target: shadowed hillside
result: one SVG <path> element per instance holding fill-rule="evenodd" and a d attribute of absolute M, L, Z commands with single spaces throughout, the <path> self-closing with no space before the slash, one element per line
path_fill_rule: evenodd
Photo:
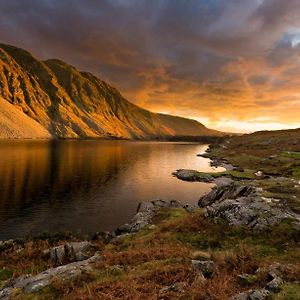
<path fill-rule="evenodd" d="M 110 86 L 103 81 L 89 73 L 79 71 L 75 68 L 59 60 L 53 59 L 42 62 L 33 57 L 29 52 L 12 46 L 0 44 L 0 95 L 28 116 L 42 125 L 53 136 L 63 138 L 80 138 L 88 137 L 148 139 L 153 138 L 160 138 L 176 136 L 219 136 L 224 134 L 207 128 L 199 122 L 184 118 L 150 112 L 140 108 L 124 99 L 117 89 Z M 7 137 L 1 133 L 0 137 Z"/>

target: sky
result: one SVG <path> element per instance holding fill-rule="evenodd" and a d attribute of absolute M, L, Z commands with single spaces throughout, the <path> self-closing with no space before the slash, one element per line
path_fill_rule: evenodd
<path fill-rule="evenodd" d="M 25 0 L 0 0 L 0 41 L 27 49 L 40 59 L 59 58 L 82 70 L 91 72 L 120 90 L 128 100 L 146 109 L 197 119 L 208 127 L 230 132 L 249 132 L 258 130 L 281 129 L 300 127 L 300 0 Z"/>

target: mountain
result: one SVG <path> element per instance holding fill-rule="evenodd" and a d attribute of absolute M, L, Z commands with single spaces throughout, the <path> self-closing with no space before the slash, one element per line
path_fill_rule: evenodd
<path fill-rule="evenodd" d="M 0 137 L 8 139 L 11 138 L 33 138 L 44 139 L 51 138 L 51 134 L 40 124 L 25 114 L 15 106 L 11 104 L 4 99 L 0 98 Z"/>
<path fill-rule="evenodd" d="M 27 51 L 10 45 L 0 44 L 0 96 L 11 104 L 6 106 L 1 99 L 0 124 L 0 137 L 46 137 L 50 135 L 54 137 L 65 138 L 115 138 L 144 139 L 183 136 L 220 136 L 224 133 L 209 129 L 197 121 L 185 118 L 150 112 L 131 103 L 122 96 L 119 91 L 90 73 L 82 72 L 60 60 L 55 59 L 40 61 Z M 12 112 L 9 118 L 5 117 L 10 108 Z"/>

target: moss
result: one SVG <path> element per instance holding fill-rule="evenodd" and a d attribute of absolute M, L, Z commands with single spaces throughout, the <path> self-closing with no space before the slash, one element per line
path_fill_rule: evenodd
<path fill-rule="evenodd" d="M 272 300 L 299 300 L 300 298 L 300 285 L 298 284 L 286 284 L 282 286 L 282 291 L 278 294 L 273 296 Z"/>
<path fill-rule="evenodd" d="M 295 178 L 300 179 L 300 167 L 294 167 L 292 172 L 292 176 Z"/>
<path fill-rule="evenodd" d="M 230 177 L 234 179 L 253 179 L 255 178 L 254 171 L 250 169 L 246 169 L 241 171 L 235 170 L 229 170 L 221 172 L 199 172 L 195 171 L 195 175 L 199 176 L 201 178 L 211 178 L 209 177 L 215 178 L 226 177 Z"/>
<path fill-rule="evenodd" d="M 204 250 L 212 248 L 220 248 L 221 246 L 221 240 L 219 240 L 218 235 L 204 236 L 203 234 L 195 232 L 186 232 L 182 233 L 177 233 L 176 235 L 176 239 L 185 244 L 189 244 L 190 245 L 194 248 L 196 249 L 200 249 Z"/>
<path fill-rule="evenodd" d="M 245 275 L 243 276 L 239 276 L 237 279 L 237 283 L 241 286 L 248 286 L 254 284 L 258 279 L 256 275 Z"/>
<path fill-rule="evenodd" d="M 13 275 L 13 271 L 10 269 L 4 268 L 0 270 L 0 282 L 8 279 L 12 277 Z"/>
<path fill-rule="evenodd" d="M 281 154 L 282 157 L 286 157 L 294 159 L 296 159 L 300 160 L 300 152 L 296 152 L 286 151 Z"/>
<path fill-rule="evenodd" d="M 20 300 L 42 300 L 40 299 L 46 300 L 50 300 L 57 299 L 61 298 L 59 294 L 55 289 L 50 286 L 48 287 L 46 287 L 37 292 L 31 293 L 32 294 L 23 293 L 18 295 L 16 294 L 13 298 L 13 299 Z"/>

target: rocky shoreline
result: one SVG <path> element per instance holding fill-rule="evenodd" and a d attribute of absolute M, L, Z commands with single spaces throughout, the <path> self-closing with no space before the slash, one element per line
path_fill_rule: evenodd
<path fill-rule="evenodd" d="M 114 232 L 101 232 L 95 234 L 94 239 L 90 241 L 67 242 L 43 251 L 43 258 L 52 262 L 56 266 L 45 270 L 35 275 L 24 275 L 5 281 L 0 290 L 0 300 L 14 299 L 15 295 L 22 293 L 28 294 L 35 293 L 51 285 L 57 281 L 68 281 L 84 274 L 90 274 L 96 266 L 104 261 L 105 257 L 93 240 L 103 241 L 106 244 L 117 244 L 137 234 L 145 229 L 150 230 L 155 230 L 157 226 L 152 222 L 162 211 L 181 209 L 192 215 L 196 211 L 200 210 L 202 215 L 214 223 L 224 222 L 235 228 L 243 228 L 260 233 L 283 223 L 287 223 L 295 228 L 300 229 L 300 215 L 279 204 L 277 199 L 264 197 L 262 189 L 251 184 L 249 180 L 238 180 L 227 174 L 216 178 L 210 174 L 206 174 L 191 170 L 178 170 L 172 174 L 181 180 L 211 182 L 216 184 L 209 193 L 201 197 L 197 206 L 184 205 L 175 200 L 170 201 L 158 200 L 140 203 L 136 214 L 130 222 L 121 226 Z M 263 270 L 259 267 L 250 274 L 241 272 L 236 279 L 239 285 L 245 287 L 243 291 L 231 297 L 232 300 L 258 300 L 271 299 L 272 295 L 279 293 L 284 282 L 282 276 L 290 264 L 272 264 Z M 203 259 L 190 259 L 191 272 L 196 276 L 193 282 L 202 285 L 213 276 L 215 271 L 219 268 L 218 263 L 208 256 Z M 164 299 L 165 294 L 171 292 L 184 294 L 186 283 L 179 282 L 162 288 L 159 292 L 159 299 Z M 24 245 L 22 241 L 9 240 L 0 242 L 0 251 L 12 250 L 16 253 L 23 251 Z M 245 289 L 254 281 L 260 280 L 265 283 L 258 289 Z M 215 166 L 229 166 L 225 160 L 214 159 Z M 113 265 L 117 272 L 123 272 L 124 265 Z"/>
<path fill-rule="evenodd" d="M 236 226 L 247 226 L 254 230 L 262 230 L 269 226 L 292 217 L 290 214 L 272 210 L 265 201 L 262 201 L 258 194 L 256 189 L 248 186 L 240 186 L 231 183 L 230 185 L 216 187 L 208 194 L 202 197 L 199 201 L 199 207 L 204 208 L 206 217 L 216 221 L 219 218 L 225 219 L 229 224 Z M 86 274 L 93 270 L 93 266 L 103 260 L 103 256 L 95 250 L 96 248 L 91 241 L 83 241 L 79 242 L 69 242 L 63 245 L 46 250 L 42 253 L 60 266 L 48 269 L 36 275 L 24 275 L 6 282 L 0 292 L 0 299 L 5 300 L 12 299 L 16 290 L 23 293 L 28 294 L 36 292 L 50 285 L 57 280 L 67 281 L 82 274 Z M 182 204 L 175 200 L 171 201 L 156 200 L 152 201 L 139 203 L 137 213 L 129 223 L 125 224 L 119 228 L 113 233 L 97 233 L 98 237 L 105 238 L 107 242 L 116 242 L 138 232 L 147 226 L 151 229 L 153 227 L 152 220 L 161 209 L 184 208 L 187 212 L 192 213 L 197 207 Z M 280 275 L 287 266 L 279 264 L 269 266 L 268 270 L 264 270 L 267 274 L 267 282 L 265 287 L 257 290 L 250 290 L 236 295 L 231 298 L 233 300 L 261 300 L 268 299 L 272 294 L 280 291 L 283 281 Z M 217 265 L 213 260 L 194 260 L 191 261 L 192 268 L 198 272 L 197 280 L 203 281 L 212 276 Z M 264 271 L 258 269 L 254 274 L 240 274 L 237 278 L 241 285 L 247 285 L 254 277 L 258 277 Z M 184 286 L 177 284 L 176 285 L 168 286 L 161 290 L 160 295 L 170 290 L 184 290 Z M 1 246 L 6 248 L 13 247 L 20 242 L 10 241 L 2 242 Z M 268 218 L 264 217 L 260 212 L 268 212 Z M 299 226 L 299 219 L 295 220 Z"/>
<path fill-rule="evenodd" d="M 0 300 L 6 300 L 11 299 L 14 295 L 15 291 L 28 294 L 36 292 L 50 285 L 53 281 L 60 280 L 70 280 L 75 277 L 89 272 L 93 269 L 93 265 L 103 260 L 103 256 L 96 250 L 97 246 L 90 241 L 68 242 L 62 245 L 48 249 L 43 252 L 43 258 L 52 260 L 58 267 L 48 269 L 34 276 L 28 275 L 24 275 L 6 282 L 0 291 Z M 112 243 L 138 232 L 148 225 L 151 225 L 151 221 L 157 214 L 160 209 L 184 208 L 187 212 L 192 212 L 196 207 L 188 205 L 184 205 L 175 200 L 168 201 L 160 200 L 155 200 L 147 202 L 141 202 L 138 206 L 136 215 L 132 218 L 130 222 L 123 225 L 118 228 L 113 232 L 97 232 L 93 238 L 102 239 L 107 243 L 112 242 Z M 6 249 L 15 248 L 15 251 L 22 251 L 22 241 L 18 240 L 9 240 L 0 242 L 0 251 Z"/>

